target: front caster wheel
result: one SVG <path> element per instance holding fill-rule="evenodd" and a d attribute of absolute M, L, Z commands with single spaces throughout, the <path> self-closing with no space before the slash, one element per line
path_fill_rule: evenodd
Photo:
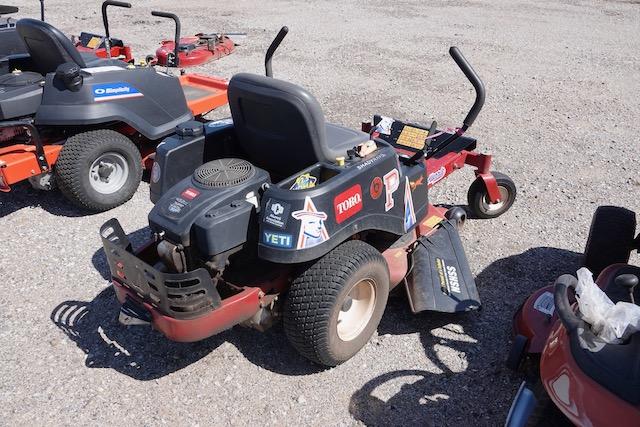
<path fill-rule="evenodd" d="M 389 289 L 389 274 L 385 259 L 375 248 L 361 241 L 351 240 L 339 246 L 317 261 L 293 281 L 286 300 L 284 310 L 284 327 L 286 335 L 294 347 L 305 357 L 316 363 L 327 366 L 335 366 L 347 360 L 357 353 L 368 341 L 378 326 L 386 305 Z"/>
<path fill-rule="evenodd" d="M 476 217 L 484 219 L 496 218 L 506 212 L 514 203 L 516 196 L 516 187 L 514 183 L 508 176 L 498 172 L 492 173 L 496 180 L 500 194 L 500 200 L 496 203 L 491 203 L 488 194 L 486 186 L 483 180 L 479 177 L 473 182 L 468 191 L 467 199 L 469 207 Z"/>

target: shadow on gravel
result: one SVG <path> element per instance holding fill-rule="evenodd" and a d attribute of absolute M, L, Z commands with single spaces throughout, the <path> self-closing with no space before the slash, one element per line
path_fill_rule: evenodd
<path fill-rule="evenodd" d="M 46 211 L 56 216 L 77 217 L 91 215 L 91 212 L 82 210 L 76 207 L 63 196 L 58 190 L 50 191 L 42 191 L 33 189 L 29 183 L 20 183 L 13 186 L 11 193 L 0 193 L 0 218 L 4 217 L 21 209 L 40 207 Z"/>
<path fill-rule="evenodd" d="M 367 425 L 458 425 L 470 422 L 474 425 L 495 425 L 503 422 L 520 379 L 504 366 L 510 338 L 512 316 L 525 298 L 535 290 L 553 281 L 559 275 L 576 271 L 580 262 L 580 254 L 555 248 L 539 247 L 514 256 L 501 259 L 491 264 L 475 278 L 483 303 L 482 311 L 457 314 L 423 313 L 414 316 L 406 307 L 406 298 L 403 292 L 394 292 L 378 330 L 380 335 L 398 335 L 419 332 L 421 344 L 432 366 L 430 370 L 412 369 L 388 372 L 372 379 L 352 395 L 349 407 L 352 416 Z"/>

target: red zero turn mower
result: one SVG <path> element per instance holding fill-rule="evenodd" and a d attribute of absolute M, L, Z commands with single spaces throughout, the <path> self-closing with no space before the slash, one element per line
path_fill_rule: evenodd
<path fill-rule="evenodd" d="M 514 339 L 507 363 L 509 367 L 525 373 L 527 378 L 522 384 L 514 400 L 506 422 L 508 427 L 557 425 L 604 426 L 640 426 L 640 332 L 636 332 L 619 345 L 605 342 L 592 331 L 592 326 L 582 320 L 574 295 L 577 279 L 571 275 L 563 275 L 552 285 L 542 288 L 527 299 L 514 318 Z M 584 264 L 597 277 L 596 283 L 613 302 L 640 303 L 639 267 L 628 264 L 631 251 L 640 249 L 640 235 L 635 237 L 636 220 L 634 212 L 618 207 L 604 206 L 598 208 L 593 218 L 585 251 Z"/>
<path fill-rule="evenodd" d="M 461 128 L 451 132 L 407 124 L 379 116 L 363 126 L 370 134 L 326 122 L 320 105 L 308 91 L 292 83 L 272 78 L 271 58 L 288 31 L 284 26 L 266 53 L 265 65 L 267 77 L 251 74 L 237 74 L 230 80 L 228 90 L 231 118 L 208 123 L 190 122 L 179 135 L 165 139 L 158 149 L 151 176 L 151 199 L 156 203 L 148 218 L 155 238 L 135 252 L 117 220 L 113 219 L 102 225 L 101 233 L 117 296 L 122 305 L 120 320 L 125 324 L 148 322 L 173 341 L 198 341 L 238 324 L 264 328 L 281 315 L 287 337 L 300 353 L 316 363 L 333 366 L 348 360 L 365 345 L 379 324 L 391 289 L 400 284 L 406 289 L 412 311 L 458 312 L 480 308 L 480 300 L 457 230 L 465 219 L 465 211 L 458 207 L 448 209 L 428 203 L 428 189 L 465 164 L 475 166 L 477 178 L 468 193 L 472 209 L 479 217 L 496 217 L 511 207 L 516 195 L 515 185 L 506 176 L 490 173 L 490 156 L 475 153 L 476 140 L 463 135 L 482 109 L 485 95 L 483 83 L 456 47 L 449 53 L 476 89 L 476 99 Z"/>
<path fill-rule="evenodd" d="M 175 21 L 175 33 L 174 40 L 163 40 L 160 47 L 157 49 L 155 57 L 151 56 L 147 57 L 147 62 L 163 66 L 172 67 L 190 67 L 204 64 L 210 61 L 219 59 L 232 53 L 235 49 L 235 44 L 233 40 L 228 37 L 229 35 L 244 36 L 244 33 L 224 34 L 215 34 L 217 33 L 206 34 L 200 33 L 193 36 L 185 37 L 181 37 L 181 24 L 179 18 L 174 14 L 168 14 L 168 16 Z"/>
<path fill-rule="evenodd" d="M 112 6 L 124 8 L 132 8 L 131 4 L 125 2 L 110 0 L 102 2 L 102 18 L 105 32 L 104 36 L 92 33 L 82 32 L 74 42 L 76 47 L 80 52 L 91 53 L 101 58 L 115 58 L 123 60 L 125 62 L 133 62 L 133 58 L 131 48 L 119 39 L 111 38 L 109 29 L 109 25 L 107 11 L 108 6 Z"/>
<path fill-rule="evenodd" d="M 227 103 L 227 80 L 190 73 L 175 77 L 149 67 L 138 67 L 116 59 L 104 59 L 78 52 L 69 39 L 56 28 L 41 20 L 21 19 L 16 24 L 16 30 L 28 52 L 21 71 L 15 70 L 0 76 L 0 191 L 9 192 L 12 185 L 28 179 L 35 188 L 48 190 L 58 187 L 67 198 L 80 207 L 95 211 L 107 210 L 126 202 L 135 192 L 142 176 L 142 168 L 151 164 L 156 145 L 164 138 L 176 132 L 176 126 L 194 120 L 202 120 L 204 114 Z"/>

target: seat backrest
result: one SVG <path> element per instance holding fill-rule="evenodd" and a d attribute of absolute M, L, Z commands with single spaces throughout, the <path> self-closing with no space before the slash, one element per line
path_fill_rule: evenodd
<path fill-rule="evenodd" d="M 321 160 L 327 160 L 325 145 L 325 120 L 321 107 L 315 98 L 303 88 L 287 82 L 268 77 L 252 74 L 242 73 L 234 76 L 228 84 L 228 100 L 239 143 L 252 163 L 282 177 L 291 175 Z"/>
<path fill-rule="evenodd" d="M 43 75 L 55 71 L 58 66 L 69 61 L 75 63 L 82 68 L 86 67 L 85 63 L 78 51 L 68 38 L 59 30 L 47 23 L 42 21 L 28 18 L 20 19 L 16 24 L 16 28 L 26 47 L 31 59 L 33 71 L 37 71 Z"/>

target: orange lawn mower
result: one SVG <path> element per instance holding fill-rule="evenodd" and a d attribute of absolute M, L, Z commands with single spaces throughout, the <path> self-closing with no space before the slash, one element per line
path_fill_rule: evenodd
<path fill-rule="evenodd" d="M 0 76 L 0 191 L 8 192 L 14 184 L 28 179 L 35 188 L 46 190 L 58 187 L 66 197 L 81 208 L 93 211 L 107 210 L 126 202 L 136 190 L 142 177 L 143 168 L 151 164 L 157 144 L 164 138 L 175 133 L 180 124 L 193 120 L 202 120 L 204 114 L 227 103 L 227 80 L 192 73 L 175 77 L 150 67 L 138 67 L 116 59 L 94 59 L 89 64 L 68 38 L 52 25 L 36 19 L 21 19 L 16 24 L 16 30 L 29 54 L 23 68 Z M 163 16 L 162 12 L 153 12 L 157 16 Z"/>

